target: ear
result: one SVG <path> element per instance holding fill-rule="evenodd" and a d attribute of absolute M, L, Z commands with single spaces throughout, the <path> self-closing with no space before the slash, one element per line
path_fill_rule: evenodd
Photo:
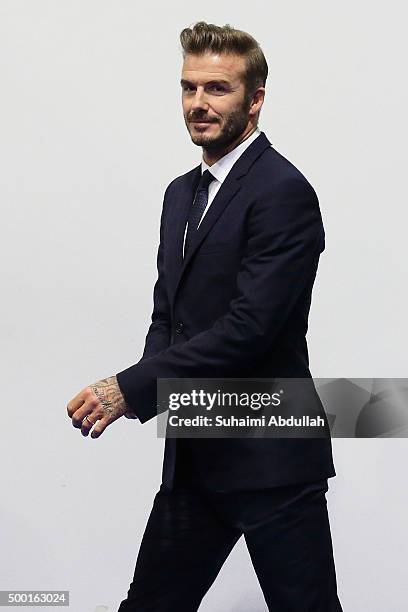
<path fill-rule="evenodd" d="M 255 116 L 260 110 L 263 104 L 265 95 L 265 87 L 258 87 L 254 93 L 252 99 L 249 111 L 250 116 Z"/>

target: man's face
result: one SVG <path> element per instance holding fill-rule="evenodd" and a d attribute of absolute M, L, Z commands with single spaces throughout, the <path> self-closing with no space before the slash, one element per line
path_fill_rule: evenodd
<path fill-rule="evenodd" d="M 251 101 L 246 101 L 244 84 L 241 78 L 245 69 L 245 61 L 243 57 L 231 54 L 223 54 L 206 53 L 202 55 L 187 55 L 184 59 L 181 78 L 183 113 L 185 122 L 193 143 L 200 146 L 209 151 L 224 149 L 239 138 L 248 126 L 250 118 L 249 111 Z"/>

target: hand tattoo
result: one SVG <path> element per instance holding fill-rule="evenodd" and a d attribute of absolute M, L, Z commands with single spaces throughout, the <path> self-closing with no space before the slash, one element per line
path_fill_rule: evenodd
<path fill-rule="evenodd" d="M 123 415 L 130 409 L 126 402 L 117 382 L 116 376 L 112 376 L 101 380 L 89 386 L 100 401 L 105 412 L 113 416 Z"/>

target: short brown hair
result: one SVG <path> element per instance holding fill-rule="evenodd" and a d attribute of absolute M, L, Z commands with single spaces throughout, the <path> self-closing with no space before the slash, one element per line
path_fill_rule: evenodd
<path fill-rule="evenodd" d="M 184 28 L 180 34 L 180 40 L 182 47 L 183 59 L 187 54 L 200 55 L 207 52 L 218 53 L 231 53 L 245 57 L 246 69 L 242 76 L 245 87 L 245 96 L 249 99 L 258 87 L 265 86 L 268 73 L 268 66 L 264 55 L 258 43 L 252 36 L 245 32 L 234 28 L 229 25 L 219 26 L 200 21 L 191 28 Z"/>

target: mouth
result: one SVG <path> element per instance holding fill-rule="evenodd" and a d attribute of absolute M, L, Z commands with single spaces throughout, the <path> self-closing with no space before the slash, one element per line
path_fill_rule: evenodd
<path fill-rule="evenodd" d="M 194 124 L 195 125 L 202 126 L 211 124 L 216 122 L 206 121 L 197 121 L 195 120 L 190 122 Z"/>

